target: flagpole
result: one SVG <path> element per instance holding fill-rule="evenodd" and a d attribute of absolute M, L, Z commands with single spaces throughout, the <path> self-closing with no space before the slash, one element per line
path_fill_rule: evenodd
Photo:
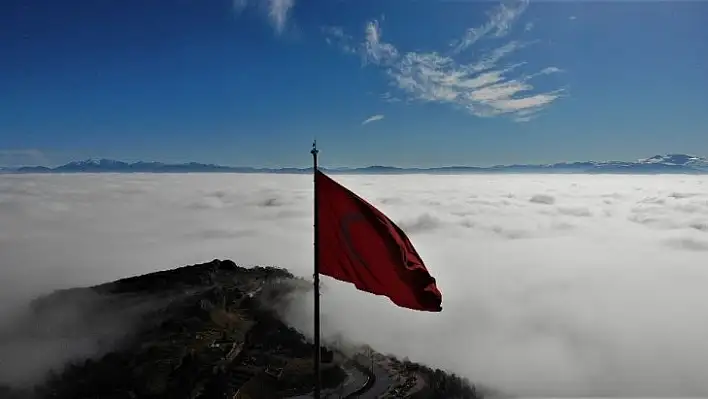
<path fill-rule="evenodd" d="M 315 348 L 314 365 L 315 382 L 314 393 L 314 399 L 320 399 L 321 395 L 321 375 L 320 371 L 321 357 L 320 330 L 320 313 L 319 272 L 318 239 L 318 206 L 317 183 L 316 175 L 318 168 L 318 151 L 315 140 L 312 145 L 311 153 L 313 157 L 314 204 L 314 344 Z"/>

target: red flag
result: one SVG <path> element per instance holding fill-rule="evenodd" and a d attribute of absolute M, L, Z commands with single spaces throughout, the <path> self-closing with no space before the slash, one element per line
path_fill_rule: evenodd
<path fill-rule="evenodd" d="M 442 298 L 433 278 L 428 272 L 424 264 L 411 243 L 402 230 L 380 211 L 318 170 L 315 173 L 315 187 L 317 198 L 317 206 L 318 226 L 317 230 L 319 271 L 323 274 L 345 282 L 353 283 L 359 290 L 386 296 L 399 306 L 416 310 L 440 312 Z"/>

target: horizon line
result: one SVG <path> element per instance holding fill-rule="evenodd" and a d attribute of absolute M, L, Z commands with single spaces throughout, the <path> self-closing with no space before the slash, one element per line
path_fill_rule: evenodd
<path fill-rule="evenodd" d="M 654 157 L 676 156 L 676 155 L 700 158 L 705 160 L 706 157 L 691 154 L 673 153 L 651 155 L 650 157 L 628 160 L 566 160 L 554 162 L 538 163 L 521 163 L 499 164 L 490 164 L 486 166 L 465 164 L 452 164 L 432 166 L 400 166 L 392 165 L 372 164 L 360 166 L 331 166 L 319 165 L 319 169 L 342 170 L 350 169 L 348 170 L 379 168 L 384 168 L 406 170 L 430 170 L 455 168 L 486 169 L 498 167 L 523 166 L 548 166 L 562 164 L 570 164 L 592 162 L 600 163 L 607 162 L 636 162 L 653 158 Z M 95 158 L 92 157 L 84 159 L 71 161 L 64 163 L 52 165 L 43 164 L 25 165 L 0 165 L 0 168 L 7 169 L 36 168 L 41 168 L 54 169 L 69 165 L 92 161 L 106 161 L 120 163 L 128 165 L 145 164 L 158 164 L 166 166 L 183 166 L 192 164 L 196 165 L 223 168 L 263 170 L 284 170 L 289 169 L 304 170 L 311 169 L 314 165 L 302 166 L 263 166 L 241 165 L 232 165 L 192 161 L 178 162 L 148 161 L 143 160 L 133 161 L 127 161 L 109 158 Z"/>

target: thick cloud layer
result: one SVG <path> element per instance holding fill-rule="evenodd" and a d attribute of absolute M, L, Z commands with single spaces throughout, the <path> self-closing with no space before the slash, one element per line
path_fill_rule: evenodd
<path fill-rule="evenodd" d="M 708 184 L 705 177 L 665 176 L 334 176 L 392 217 L 409 234 L 444 295 L 442 314 L 419 313 L 398 308 L 385 299 L 355 291 L 351 286 L 325 278 L 323 298 L 323 334 L 371 344 L 375 348 L 453 371 L 486 385 L 517 395 L 656 396 L 708 395 L 708 210 Z M 243 265 L 277 265 L 309 278 L 312 272 L 312 188 L 310 176 L 262 175 L 197 175 L 70 175 L 0 176 L 0 314 L 5 320 L 24 300 L 52 289 L 93 284 L 128 276 L 219 258 L 230 258 Z M 289 321 L 306 332 L 311 331 L 311 296 L 302 294 L 292 306 Z"/>

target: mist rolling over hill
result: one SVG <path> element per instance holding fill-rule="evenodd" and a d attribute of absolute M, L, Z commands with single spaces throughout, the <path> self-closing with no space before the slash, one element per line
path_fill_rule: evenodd
<path fill-rule="evenodd" d="M 270 267 L 240 268 L 233 261 L 217 259 L 203 264 L 180 267 L 93 286 L 59 290 L 35 299 L 13 324 L 0 326 L 0 356 L 15 359 L 12 363 L 0 362 L 0 397 L 5 399 L 148 398 L 173 398 L 196 399 L 231 398 L 237 395 L 262 399 L 301 398 L 313 391 L 313 341 L 282 322 L 281 315 L 287 314 L 291 297 L 312 292 L 311 282 L 295 278 L 287 270 Z M 369 347 L 354 344 L 342 338 L 323 343 L 321 375 L 327 398 L 380 397 L 396 398 L 403 396 L 418 399 L 438 397 L 482 398 L 482 390 L 457 376 L 372 351 Z"/>
<path fill-rule="evenodd" d="M 352 342 L 370 344 L 374 349 L 459 374 L 477 383 L 515 396 L 708 396 L 708 384 L 705 379 L 708 321 L 700 315 L 708 313 L 706 257 L 708 253 L 708 180 L 699 175 L 623 176 L 522 174 L 516 175 L 424 176 L 340 175 L 335 178 L 389 215 L 411 238 L 443 294 L 444 312 L 433 316 L 397 308 L 385 299 L 359 292 L 346 284 L 323 278 L 322 307 L 323 340 L 346 338 Z M 217 258 L 238 260 L 239 265 L 279 266 L 307 279 L 312 275 L 312 179 L 310 175 L 214 174 L 87 174 L 35 175 L 10 174 L 0 177 L 0 314 L 3 320 L 37 295 L 56 289 L 90 285 Z M 312 295 L 295 296 L 284 321 L 309 337 L 312 333 Z"/>
<path fill-rule="evenodd" d="M 566 162 L 547 164 L 500 165 L 488 167 L 466 166 L 450 166 L 426 168 L 405 168 L 390 166 L 373 166 L 354 168 L 321 168 L 329 173 L 346 174 L 410 174 L 414 173 L 431 174 L 507 173 L 582 173 L 605 174 L 697 174 L 708 173 L 708 159 L 696 156 L 681 154 L 667 154 L 634 161 L 596 161 Z M 192 162 L 179 164 L 170 164 L 158 162 L 137 162 L 131 163 L 107 159 L 90 159 L 81 161 L 76 161 L 52 168 L 44 166 L 30 166 L 6 168 L 0 172 L 11 173 L 206 173 L 275 173 L 292 174 L 311 173 L 312 168 L 266 168 L 225 166 Z"/>

